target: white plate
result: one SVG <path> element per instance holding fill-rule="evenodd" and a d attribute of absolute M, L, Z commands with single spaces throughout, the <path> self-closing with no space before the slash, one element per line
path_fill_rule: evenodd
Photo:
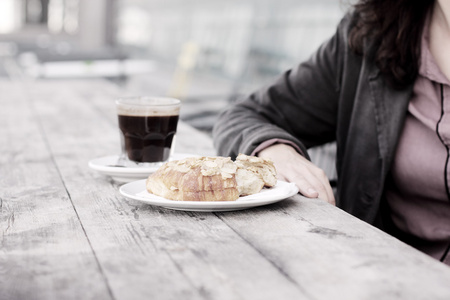
<path fill-rule="evenodd" d="M 239 198 L 235 201 L 217 201 L 213 202 L 191 201 L 178 201 L 170 200 L 148 193 L 145 187 L 145 180 L 140 180 L 134 182 L 128 183 L 120 187 L 120 193 L 124 196 L 131 199 L 154 205 L 176 210 L 194 211 L 209 212 L 228 211 L 240 210 L 258 206 L 266 205 L 280 201 L 290 197 L 298 193 L 298 190 L 295 184 L 282 181 L 278 181 L 275 187 L 271 188 L 265 188 L 259 193 Z"/>
<path fill-rule="evenodd" d="M 123 183 L 135 181 L 141 179 L 146 179 L 149 175 L 153 173 L 157 170 L 159 166 L 151 167 L 144 167 L 140 166 L 130 167 L 120 167 L 116 166 L 119 156 L 117 155 L 112 155 L 94 159 L 88 162 L 88 166 L 92 169 L 97 171 L 104 175 L 111 176 L 115 181 Z M 183 159 L 187 157 L 192 157 L 198 155 L 179 153 L 174 153 L 169 160 L 176 160 Z"/>

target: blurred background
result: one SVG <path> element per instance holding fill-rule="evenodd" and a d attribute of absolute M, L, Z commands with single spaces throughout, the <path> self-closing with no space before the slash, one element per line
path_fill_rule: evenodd
<path fill-rule="evenodd" d="M 181 118 L 195 127 L 209 134 L 219 111 L 228 104 L 262 86 L 287 69 L 308 58 L 314 50 L 334 33 L 337 24 L 349 6 L 348 1 L 332 0 L 0 0 L 0 77 L 23 77 L 33 80 L 71 80 L 79 78 L 105 78 L 135 94 L 170 96 L 180 98 L 184 102 Z"/>

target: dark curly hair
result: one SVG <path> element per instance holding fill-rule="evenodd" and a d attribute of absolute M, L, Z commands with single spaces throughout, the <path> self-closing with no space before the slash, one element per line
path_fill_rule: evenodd
<path fill-rule="evenodd" d="M 399 88 L 412 84 L 418 73 L 419 67 L 421 34 L 424 26 L 427 14 L 433 6 L 434 0 L 360 0 L 354 7 L 354 25 L 349 34 L 349 44 L 352 50 L 359 54 L 373 55 L 376 64 L 380 70 L 386 77 L 389 83 Z M 365 53 L 364 44 L 366 39 L 370 41 L 376 47 L 374 53 Z"/>

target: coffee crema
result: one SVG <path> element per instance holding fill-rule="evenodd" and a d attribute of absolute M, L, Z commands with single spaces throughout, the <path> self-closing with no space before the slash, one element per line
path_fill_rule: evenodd
<path fill-rule="evenodd" d="M 123 140 L 124 151 L 130 160 L 137 162 L 160 162 L 168 160 L 172 144 L 177 128 L 179 116 L 175 115 L 140 116 L 124 115 L 118 114 L 119 126 Z"/>

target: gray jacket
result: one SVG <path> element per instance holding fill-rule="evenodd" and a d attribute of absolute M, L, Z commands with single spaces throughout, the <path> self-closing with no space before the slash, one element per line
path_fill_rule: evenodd
<path fill-rule="evenodd" d="M 391 166 L 399 136 L 402 130 L 409 100 L 411 96 L 412 86 L 401 90 L 397 90 L 389 86 L 370 57 L 370 53 L 364 57 L 356 54 L 349 49 L 348 36 L 352 17 L 349 13 L 341 22 L 334 36 L 320 47 L 309 60 L 286 72 L 273 84 L 253 94 L 243 101 L 231 106 L 221 114 L 213 130 L 214 142 L 219 155 L 235 157 L 238 153 L 250 154 L 261 142 L 274 138 L 286 139 L 295 143 L 306 153 L 305 149 L 336 140 L 337 148 L 336 167 L 338 176 L 337 197 L 337 205 L 346 211 L 369 223 L 382 227 L 380 215 L 380 210 L 385 182 Z M 368 49 L 374 48 L 369 45 Z"/>

